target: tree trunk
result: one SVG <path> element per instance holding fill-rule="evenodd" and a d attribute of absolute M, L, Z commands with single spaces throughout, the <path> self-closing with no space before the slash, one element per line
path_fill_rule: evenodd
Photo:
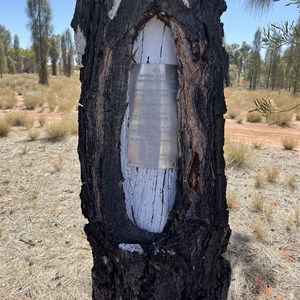
<path fill-rule="evenodd" d="M 227 246 L 230 234 L 225 196 L 226 184 L 223 153 L 224 135 L 224 120 L 223 115 L 226 111 L 223 91 L 224 79 L 227 75 L 228 58 L 222 45 L 223 31 L 219 18 L 227 6 L 223 0 L 171 0 L 142 1 L 136 0 L 77 0 L 72 26 L 76 33 L 77 52 L 82 66 L 80 76 L 82 84 L 79 112 L 79 142 L 78 149 L 81 166 L 82 189 L 80 194 L 83 214 L 88 220 L 85 230 L 93 252 L 94 264 L 92 271 L 93 299 L 226 299 L 230 272 L 229 264 L 221 257 Z M 177 105 L 178 132 L 177 136 L 178 150 L 176 163 L 173 169 L 160 170 L 126 166 L 131 172 L 125 172 L 124 145 L 128 102 L 129 76 L 138 50 L 134 46 L 142 30 L 154 18 L 158 18 L 169 29 L 174 42 L 178 78 Z M 128 207 L 127 181 L 134 171 L 139 181 L 145 170 L 151 173 L 149 178 L 160 178 L 167 173 L 174 179 L 168 188 L 174 198 L 166 199 L 162 190 L 166 189 L 164 180 L 154 188 L 161 190 L 161 202 L 169 201 L 171 210 L 166 215 L 167 222 L 157 229 L 143 226 L 131 216 Z M 150 190 L 141 194 L 138 200 L 149 197 Z M 144 53 L 139 63 L 147 63 Z M 152 210 L 158 209 L 153 203 Z"/>

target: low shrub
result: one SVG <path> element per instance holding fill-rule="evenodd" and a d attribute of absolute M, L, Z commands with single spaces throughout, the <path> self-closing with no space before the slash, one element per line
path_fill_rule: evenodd
<path fill-rule="evenodd" d="M 293 150 L 296 146 L 297 148 L 298 143 L 298 139 L 294 137 L 291 136 L 287 136 L 282 138 L 282 145 L 285 150 Z"/>
<path fill-rule="evenodd" d="M 10 109 L 15 107 L 17 103 L 17 99 L 14 92 L 6 89 L 5 89 L 1 91 L 0 98 L 0 109 Z"/>
<path fill-rule="evenodd" d="M 262 212 L 264 208 L 264 202 L 265 204 L 264 196 L 262 194 L 256 193 L 255 193 L 251 200 L 251 205 L 254 211 L 257 212 Z"/>
<path fill-rule="evenodd" d="M 273 113 L 269 116 L 268 121 L 269 123 L 281 126 L 288 126 L 291 122 L 293 119 L 293 112 L 284 112 L 280 113 Z"/>
<path fill-rule="evenodd" d="M 62 120 L 58 121 L 56 121 L 49 123 L 45 126 L 45 129 L 49 140 L 54 141 L 59 141 L 65 139 L 70 134 L 70 130 Z"/>
<path fill-rule="evenodd" d="M 252 221 L 254 222 L 253 223 L 252 227 L 253 233 L 256 238 L 261 241 L 265 241 L 267 239 L 268 235 L 268 230 L 265 221 L 264 221 L 260 219 L 256 219 Z"/>
<path fill-rule="evenodd" d="M 38 121 L 41 127 L 44 127 L 46 123 L 46 117 L 44 115 L 40 115 L 38 119 Z"/>
<path fill-rule="evenodd" d="M 37 139 L 39 135 L 39 132 L 37 130 L 31 129 L 28 131 L 28 137 L 31 138 L 29 139 L 33 141 Z"/>
<path fill-rule="evenodd" d="M 228 119 L 235 119 L 240 115 L 240 111 L 237 109 L 231 108 L 231 109 L 229 108 L 225 116 Z"/>
<path fill-rule="evenodd" d="M 40 92 L 30 92 L 24 95 L 24 103 L 27 109 L 33 109 L 37 107 L 39 107 L 43 105 L 45 100 L 43 94 Z"/>
<path fill-rule="evenodd" d="M 75 104 L 73 100 L 71 99 L 67 99 L 69 98 L 64 97 L 64 95 L 61 95 L 59 100 L 57 104 L 58 108 L 59 111 L 63 111 L 65 112 L 73 110 L 75 106 L 74 104 Z"/>
<path fill-rule="evenodd" d="M 6 137 L 10 131 L 11 128 L 9 123 L 5 120 L 4 119 L 0 119 L 0 137 Z"/>
<path fill-rule="evenodd" d="M 262 149 L 263 143 L 262 141 L 257 139 L 253 139 L 252 141 L 252 145 L 254 149 L 258 149 L 258 150 Z"/>
<path fill-rule="evenodd" d="M 12 126 L 22 126 L 27 128 L 27 129 L 32 127 L 35 121 L 34 119 L 29 116 L 26 112 L 22 111 L 15 111 L 7 114 L 6 119 L 8 123 Z"/>
<path fill-rule="evenodd" d="M 227 167 L 228 166 L 242 167 L 246 166 L 250 159 L 252 154 L 248 146 L 241 143 L 235 142 L 236 143 L 230 142 L 228 142 L 225 147 L 225 155 Z"/>
<path fill-rule="evenodd" d="M 265 169 L 266 179 L 266 180 L 271 183 L 275 183 L 279 175 L 281 168 L 278 166 L 272 166 Z"/>
<path fill-rule="evenodd" d="M 254 123 L 261 122 L 263 117 L 261 113 L 257 111 L 253 111 L 255 112 L 251 112 L 247 113 L 246 118 L 247 121 L 250 122 Z"/>
<path fill-rule="evenodd" d="M 255 183 L 254 184 L 256 188 L 261 188 L 263 185 L 263 183 L 265 179 L 263 175 L 264 174 L 258 173 L 254 176 Z"/>

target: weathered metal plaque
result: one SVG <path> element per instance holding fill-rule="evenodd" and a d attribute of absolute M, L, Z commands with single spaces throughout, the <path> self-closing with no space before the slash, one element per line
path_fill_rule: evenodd
<path fill-rule="evenodd" d="M 129 130 L 128 153 L 128 162 L 130 167 L 135 167 L 161 169 L 165 169 L 174 168 L 177 157 L 177 111 L 176 96 L 178 84 L 177 75 L 177 69 L 176 65 L 155 64 L 134 64 L 130 73 L 129 86 Z"/>

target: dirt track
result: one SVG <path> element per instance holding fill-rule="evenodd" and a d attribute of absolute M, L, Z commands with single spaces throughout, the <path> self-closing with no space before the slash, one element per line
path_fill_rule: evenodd
<path fill-rule="evenodd" d="M 297 138 L 299 142 L 295 149 L 300 150 L 300 126 L 300 122 L 294 122 L 291 127 L 280 127 L 276 125 L 272 125 L 264 123 L 244 123 L 240 124 L 233 120 L 228 120 L 227 118 L 225 128 L 226 136 L 231 140 L 235 140 L 244 143 L 250 144 L 254 141 L 258 141 L 262 143 L 267 146 L 279 148 L 282 148 L 282 137 L 289 136 Z"/>

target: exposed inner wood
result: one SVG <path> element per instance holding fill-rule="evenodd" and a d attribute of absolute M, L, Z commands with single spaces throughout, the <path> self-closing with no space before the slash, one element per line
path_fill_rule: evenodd
<path fill-rule="evenodd" d="M 110 11 L 109 12 L 109 17 L 111 20 L 116 16 L 117 12 L 122 0 L 114 0 L 113 5 Z"/>
<path fill-rule="evenodd" d="M 129 110 L 127 106 L 127 108 L 122 127 L 121 138 L 121 155 L 122 171 L 124 179 L 123 187 L 125 195 L 126 209 L 129 218 L 140 228 L 152 232 L 162 232 L 174 203 L 176 194 L 176 165 L 174 169 L 157 169 L 135 168 L 128 167 L 128 140 Z M 133 58 L 136 63 L 147 63 L 176 64 L 175 45 L 169 27 L 154 16 L 145 26 L 139 34 L 134 44 L 133 51 Z"/>

